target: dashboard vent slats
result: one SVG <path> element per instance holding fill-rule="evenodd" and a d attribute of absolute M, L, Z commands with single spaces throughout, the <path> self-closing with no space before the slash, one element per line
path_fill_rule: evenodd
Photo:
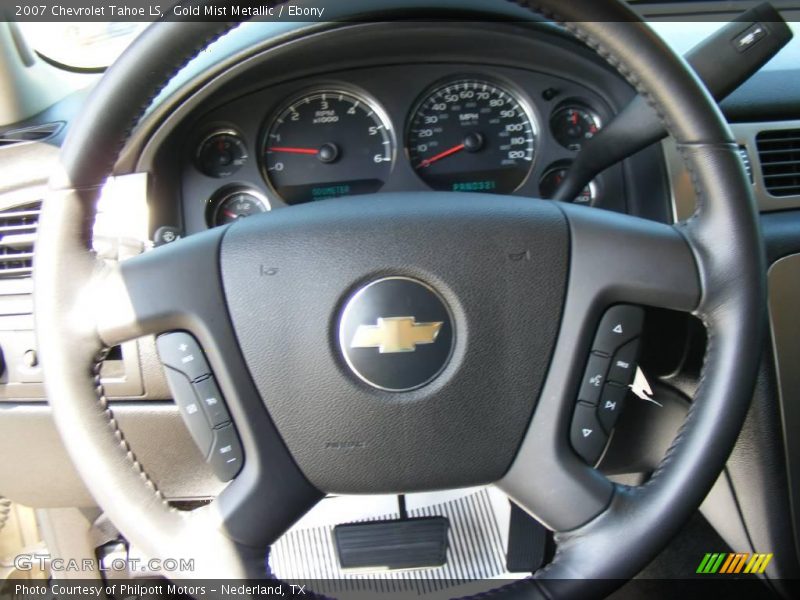
<path fill-rule="evenodd" d="M 0 147 L 8 146 L 30 142 L 41 142 L 53 137 L 59 133 L 64 126 L 64 122 L 53 122 L 28 127 L 8 130 L 0 132 Z"/>
<path fill-rule="evenodd" d="M 765 187 L 770 194 L 777 197 L 800 195 L 800 129 L 761 131 L 756 138 Z"/>
<path fill-rule="evenodd" d="M 41 202 L 39 201 L 0 211 L 0 278 L 25 277 L 30 277 L 32 272 L 33 250 L 37 232 Z"/>

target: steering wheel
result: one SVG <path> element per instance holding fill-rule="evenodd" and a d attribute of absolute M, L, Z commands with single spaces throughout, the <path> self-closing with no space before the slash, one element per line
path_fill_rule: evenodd
<path fill-rule="evenodd" d="M 553 562 L 523 582 L 493 592 L 499 597 L 586 597 L 633 576 L 664 546 L 699 505 L 720 472 L 742 426 L 756 374 L 765 310 L 764 263 L 755 207 L 731 134 L 717 107 L 686 64 L 620 1 L 518 0 L 521 5 L 560 22 L 614 66 L 650 102 L 677 143 L 697 186 L 697 214 L 673 226 L 606 211 L 533 199 L 461 193 L 379 194 L 308 204 L 195 235 L 118 264 L 100 264 L 89 248 L 98 194 L 130 132 L 155 94 L 184 64 L 231 26 L 223 23 L 159 23 L 147 29 L 101 79 L 69 133 L 42 215 L 35 265 L 37 334 L 53 416 L 70 456 L 98 504 L 131 542 L 151 557 L 191 557 L 202 577 L 263 577 L 265 549 L 327 493 L 381 493 L 453 488 L 493 483 L 556 532 L 557 552 Z M 603 311 L 618 303 L 659 307 L 695 314 L 707 327 L 708 345 L 700 383 L 685 422 L 662 463 L 646 483 L 635 488 L 612 483 L 575 454 L 568 442 L 577 389 Z M 200 344 L 223 394 L 243 449 L 244 467 L 212 503 L 190 513 L 171 508 L 128 446 L 105 397 L 98 373 L 104 349 L 138 336 L 184 331 Z M 381 317 L 396 317 L 400 301 L 410 316 L 389 325 Z M 382 337 L 383 326 L 398 328 L 392 336 Z"/>

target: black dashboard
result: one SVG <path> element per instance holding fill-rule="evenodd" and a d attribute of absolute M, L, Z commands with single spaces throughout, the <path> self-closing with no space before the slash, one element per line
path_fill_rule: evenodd
<path fill-rule="evenodd" d="M 335 203 L 337 196 L 360 191 L 420 192 L 447 187 L 537 197 L 548 196 L 547 182 L 576 155 L 575 141 L 610 122 L 635 95 L 631 87 L 590 50 L 551 23 L 487 20 L 329 24 L 302 35 L 283 34 L 267 46 L 258 24 L 238 30 L 220 43 L 241 45 L 220 58 L 209 53 L 207 78 L 202 72 L 203 56 L 176 78 L 174 101 L 168 92 L 155 101 L 121 162 L 120 173 L 149 173 L 150 235 L 161 226 L 171 226 L 186 236 L 260 210 L 253 200 L 274 211 L 314 199 Z M 774 327 L 775 361 L 783 366 L 778 383 L 770 363 L 754 400 L 752 431 L 743 444 L 777 454 L 763 468 L 743 450 L 734 453 L 729 475 L 747 519 L 765 520 L 739 532 L 725 510 L 713 522 L 729 539 L 748 540 L 761 548 L 782 549 L 775 560 L 792 564 L 794 530 L 785 526 L 791 510 L 782 479 L 776 485 L 771 478 L 785 470 L 792 476 L 792 502 L 800 496 L 797 441 L 782 434 L 781 409 L 790 423 L 790 407 L 771 386 L 797 389 L 796 304 L 800 301 L 798 249 L 799 198 L 772 197 L 764 189 L 758 142 L 764 131 L 797 129 L 797 67 L 796 52 L 770 69 L 764 69 L 722 105 L 736 136 L 753 163 L 754 189 L 762 211 L 762 225 L 771 263 L 784 259 L 787 272 L 771 281 L 772 318 L 783 325 Z M 656 144 L 601 173 L 590 192 L 592 206 L 668 222 L 694 210 L 689 177 L 676 166 L 666 145 Z M 168 397 L 150 347 L 142 342 L 122 349 L 107 364 L 106 388 L 115 399 L 159 400 Z M 144 458 L 167 473 L 161 448 L 147 449 L 154 431 L 173 437 L 177 417 L 163 425 L 165 407 L 151 401 L 147 418 L 138 415 L 136 402 L 120 403 L 116 411 L 130 422 L 131 438 L 140 437 Z M 46 444 L 9 418 L 3 432 L 6 452 L 36 438 L 39 463 L 54 470 L 67 459 Z M 207 495 L 209 477 L 185 482 L 185 477 L 166 492 L 178 498 Z M 1 393 L 17 399 L 40 398 L 39 373 L 34 391 L 19 390 L 32 383 L 7 384 Z M 16 418 L 48 420 L 43 408 L 31 404 Z M 786 436 L 791 463 L 785 466 L 782 446 L 773 442 Z M 37 162 L 23 155 L 31 146 L 14 149 L 28 165 Z M 79 100 L 70 100 L 69 117 L 79 110 Z M 14 348 L 5 342 L 6 360 L 10 364 Z M 19 341 L 20 356 L 34 342 Z M 688 30 L 687 48 L 698 39 Z M 9 179 L 22 169 L 5 169 Z M 308 126 L 316 118 L 330 121 Z M 713 518 L 714 506 L 704 509 Z M 511 145 L 511 137 L 525 138 Z"/>
<path fill-rule="evenodd" d="M 512 193 L 549 198 L 583 140 L 591 136 L 607 121 L 612 111 L 599 94 L 573 80 L 536 72 L 492 66 L 459 63 L 443 65 L 413 64 L 334 72 L 319 78 L 277 85 L 236 100 L 204 115 L 198 123 L 199 136 L 187 139 L 183 184 L 187 227 L 193 231 L 280 206 L 361 193 L 437 190 Z M 591 184 L 577 201 L 614 206 L 614 200 L 622 197 L 619 172 L 606 174 Z"/>
<path fill-rule="evenodd" d="M 152 205 L 158 216 L 155 225 L 175 226 L 184 236 L 249 216 L 309 201 L 332 200 L 339 196 L 376 192 L 475 191 L 543 198 L 550 197 L 585 140 L 601 129 L 634 95 L 630 87 L 587 49 L 552 25 L 529 23 L 370 23 L 341 27 L 288 43 L 271 52 L 269 66 L 257 60 L 240 70 L 181 119 L 160 144 L 152 173 L 158 194 L 171 197 Z M 656 146 L 602 173 L 574 201 L 620 212 L 649 212 L 667 219 L 669 200 L 665 169 Z M 636 198 L 661 198 L 644 208 L 637 205 Z M 180 197 L 179 210 L 164 210 Z M 364 57 L 367 46 L 375 50 Z"/>

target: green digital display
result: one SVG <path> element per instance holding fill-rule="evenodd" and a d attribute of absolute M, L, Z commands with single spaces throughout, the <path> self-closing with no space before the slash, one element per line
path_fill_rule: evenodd
<path fill-rule="evenodd" d="M 333 185 L 335 186 L 317 187 L 313 188 L 311 192 L 313 199 L 319 199 L 343 196 L 351 193 L 351 189 L 350 185 Z"/>
<path fill-rule="evenodd" d="M 458 182 L 452 184 L 452 191 L 461 192 L 484 192 L 496 190 L 496 182 L 493 180 L 486 180 L 484 181 Z"/>

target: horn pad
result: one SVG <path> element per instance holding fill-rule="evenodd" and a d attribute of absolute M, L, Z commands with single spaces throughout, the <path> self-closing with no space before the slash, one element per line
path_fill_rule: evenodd
<path fill-rule="evenodd" d="M 553 202 L 503 196 L 429 193 L 425 194 L 382 194 L 332 200 L 297 206 L 241 221 L 226 231 L 219 258 L 228 309 L 248 367 L 273 421 L 302 471 L 315 486 L 328 493 L 385 493 L 471 486 L 497 481 L 509 467 L 532 415 L 550 361 L 560 321 L 568 267 L 568 230 L 565 217 Z"/>

